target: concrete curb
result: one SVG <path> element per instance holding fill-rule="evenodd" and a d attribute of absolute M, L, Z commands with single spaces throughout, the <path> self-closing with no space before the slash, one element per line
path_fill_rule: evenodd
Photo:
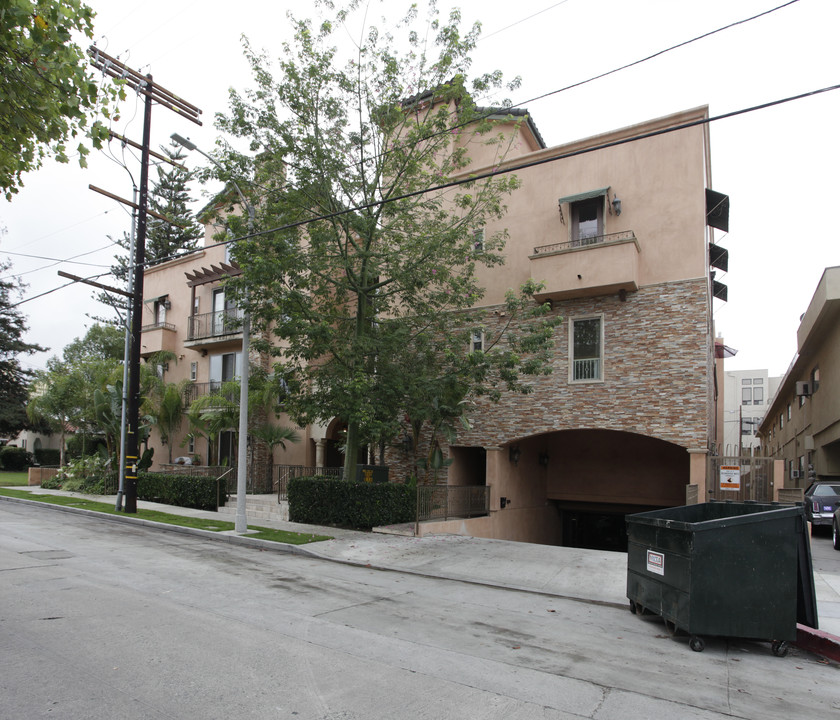
<path fill-rule="evenodd" d="M 86 516 L 102 520 L 130 525 L 137 525 L 170 532 L 201 537 L 230 544 L 293 554 L 312 555 L 311 551 L 302 546 L 266 540 L 235 534 L 231 531 L 225 531 L 217 532 L 152 521 L 125 515 L 113 515 L 83 508 L 76 508 L 33 500 L 9 497 L 0 495 L 0 500 L 13 503 L 35 505 L 58 511 Z"/>
<path fill-rule="evenodd" d="M 826 632 L 808 627 L 801 624 L 797 624 L 797 638 L 794 644 L 798 647 L 836 662 L 840 662 L 840 637 L 831 634 Z"/>
<path fill-rule="evenodd" d="M 0 501 L 29 505 L 37 505 L 41 507 L 127 525 L 135 525 L 207 539 L 239 546 L 297 555 L 340 564 L 386 572 L 396 572 L 434 579 L 438 579 L 519 592 L 526 592 L 561 599 L 622 609 L 626 609 L 626 605 L 608 601 L 586 598 L 498 582 L 441 573 L 433 573 L 415 569 L 363 562 L 324 554 L 312 547 L 258 539 L 230 531 L 217 532 L 162 523 L 124 515 L 112 515 L 82 508 L 76 508 L 20 498 L 9 497 L 0 495 Z M 840 637 L 802 625 L 797 623 L 797 638 L 792 644 L 804 650 L 840 663 Z"/>

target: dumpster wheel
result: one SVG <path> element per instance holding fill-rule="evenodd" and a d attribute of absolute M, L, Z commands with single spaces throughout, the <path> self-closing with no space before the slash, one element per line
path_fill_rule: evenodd
<path fill-rule="evenodd" d="M 788 642 L 784 641 L 774 641 L 771 646 L 772 651 L 775 656 L 780 657 L 784 657 L 788 654 L 789 646 Z"/>
<path fill-rule="evenodd" d="M 644 606 L 632 600 L 630 602 L 630 610 L 632 614 L 640 616 L 644 616 L 650 614 L 650 612 Z"/>
<path fill-rule="evenodd" d="M 692 635 L 689 641 L 689 646 L 692 651 L 698 652 L 702 652 L 705 648 L 705 643 L 702 637 L 696 635 Z"/>

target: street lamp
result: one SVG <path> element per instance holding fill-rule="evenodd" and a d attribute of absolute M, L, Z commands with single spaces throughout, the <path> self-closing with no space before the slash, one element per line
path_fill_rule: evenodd
<path fill-rule="evenodd" d="M 250 316 L 247 309 L 248 293 L 247 285 L 244 289 L 245 310 L 242 321 L 242 367 L 240 381 L 240 400 L 236 508 L 235 525 L 235 532 L 241 534 L 247 532 L 246 499 L 248 409 L 249 376 L 250 372 L 249 351 Z M 188 150 L 197 151 L 224 172 L 223 166 L 211 156 L 200 149 L 190 140 L 175 133 L 170 138 Z M 247 200 L 236 182 L 232 178 L 230 182 L 233 186 L 242 204 L 248 211 L 248 234 L 252 235 L 254 228 L 255 209 Z"/>

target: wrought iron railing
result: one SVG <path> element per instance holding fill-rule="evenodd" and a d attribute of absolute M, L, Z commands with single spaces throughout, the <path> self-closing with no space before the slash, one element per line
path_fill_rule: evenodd
<path fill-rule="evenodd" d="M 341 478 L 343 474 L 343 467 L 321 467 L 290 465 L 277 466 L 278 476 L 278 483 L 277 487 L 278 497 L 278 501 L 287 500 L 288 481 L 292 478 L 301 477 L 314 477 L 312 476 Z"/>
<path fill-rule="evenodd" d="M 489 506 L 490 488 L 485 486 L 417 485 L 417 521 L 438 520 L 447 520 L 451 518 L 468 518 L 489 515 Z"/>
<path fill-rule="evenodd" d="M 635 240 L 635 235 L 633 231 L 624 231 L 622 232 L 577 239 L 570 241 L 534 247 L 534 255 L 546 255 L 566 250 L 626 240 Z"/>
<path fill-rule="evenodd" d="M 242 312 L 238 307 L 225 310 L 189 316 L 188 331 L 188 340 L 197 340 L 223 336 L 241 332 L 242 326 Z"/>
<path fill-rule="evenodd" d="M 212 381 L 203 383 L 192 383 L 185 388 L 184 393 L 184 402 L 186 406 L 191 405 L 197 398 L 213 394 L 220 394 L 221 389 L 226 381 Z M 226 399 L 233 402 L 238 402 L 238 392 L 236 393 L 229 393 L 225 395 Z"/>
<path fill-rule="evenodd" d="M 174 324 L 165 322 L 157 322 L 150 324 L 141 327 L 141 332 L 147 332 L 159 329 L 164 329 L 172 331 L 176 331 L 176 327 Z"/>

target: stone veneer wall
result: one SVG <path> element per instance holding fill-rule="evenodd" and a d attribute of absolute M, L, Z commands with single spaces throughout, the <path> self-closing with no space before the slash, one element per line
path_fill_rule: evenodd
<path fill-rule="evenodd" d="M 627 295 L 624 303 L 615 295 L 576 299 L 556 302 L 553 311 L 563 317 L 563 323 L 556 330 L 552 374 L 532 379 L 534 390 L 530 395 L 505 394 L 497 405 L 481 397 L 470 414 L 471 430 L 459 431 L 456 445 L 494 447 L 533 435 L 571 429 L 605 429 L 630 432 L 664 440 L 688 448 L 707 448 L 711 420 L 712 346 L 707 279 L 698 279 L 644 287 Z M 604 381 L 600 383 L 569 384 L 569 322 L 575 317 L 604 314 Z M 385 459 L 391 466 L 393 479 L 408 475 L 407 453 L 394 447 Z M 495 322 L 495 308 L 487 308 L 487 323 Z"/>

